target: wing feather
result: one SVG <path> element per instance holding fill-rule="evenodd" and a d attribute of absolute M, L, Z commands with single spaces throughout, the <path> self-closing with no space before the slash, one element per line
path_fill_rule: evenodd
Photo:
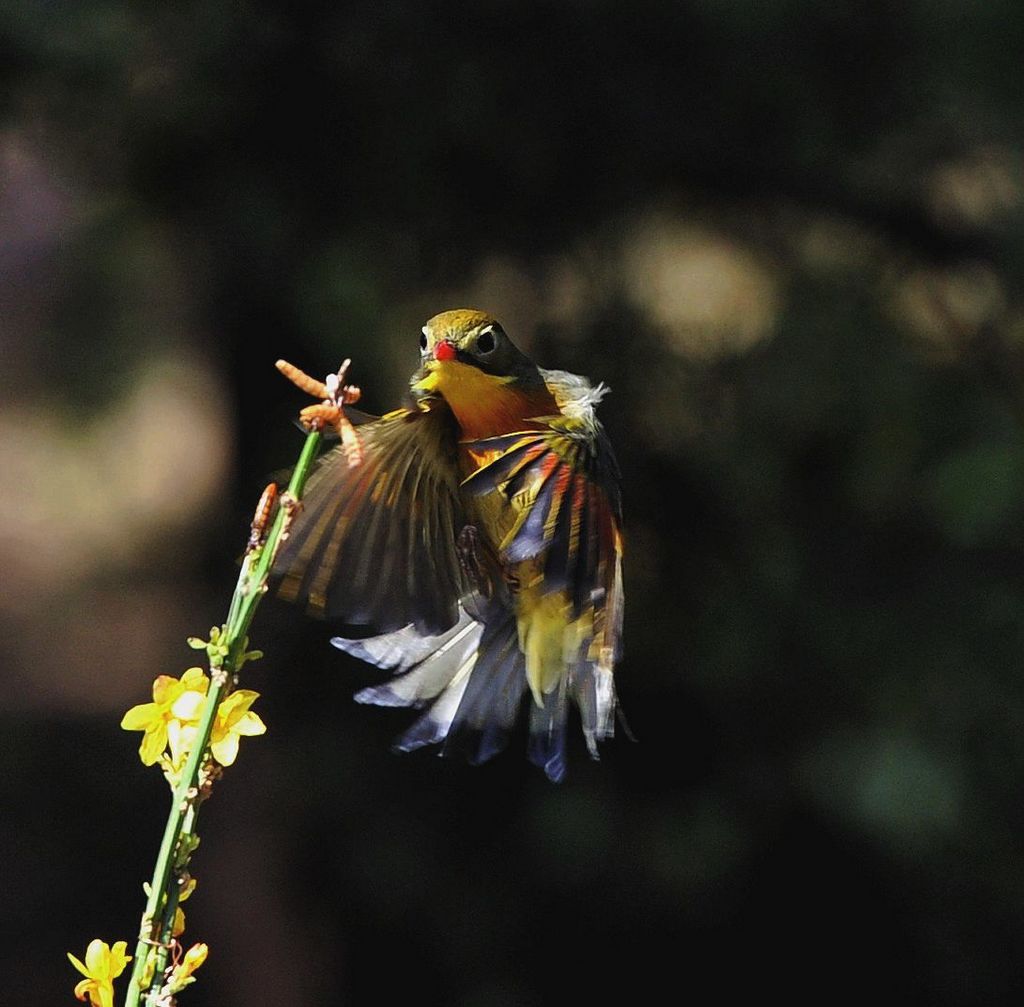
<path fill-rule="evenodd" d="M 579 706 L 588 748 L 596 758 L 598 742 L 610 736 L 614 728 L 615 697 L 612 670 L 620 656 L 623 604 L 621 511 L 617 467 L 609 444 L 598 423 L 574 422 L 571 417 L 557 417 L 542 428 L 471 442 L 469 449 L 490 459 L 462 483 L 465 490 L 479 494 L 502 492 L 516 516 L 500 548 L 502 560 L 512 565 L 530 560 L 541 566 L 540 592 L 562 592 L 570 615 L 563 644 L 566 675 L 555 689 L 533 704 L 530 727 L 530 758 L 555 780 L 564 772 L 566 696 Z"/>
<path fill-rule="evenodd" d="M 306 605 L 312 614 L 373 626 L 383 634 L 411 624 L 422 634 L 439 634 L 458 621 L 458 600 L 467 590 L 455 547 L 458 532 L 464 523 L 457 472 L 457 427 L 448 408 L 439 399 L 425 399 L 412 408 L 401 410 L 359 427 L 364 460 L 353 468 L 340 446 L 326 455 L 309 481 L 301 509 L 275 562 L 275 572 L 282 575 L 280 595 Z"/>
<path fill-rule="evenodd" d="M 573 423 L 562 418 L 546 427 L 475 441 L 468 445 L 473 452 L 484 452 L 493 457 L 464 481 L 462 487 L 478 495 L 501 490 L 517 515 L 501 546 L 502 559 L 512 564 L 543 556 L 544 591 L 566 590 L 571 594 L 575 617 L 611 593 L 621 551 L 621 513 L 617 467 L 609 444 L 599 427 Z"/>

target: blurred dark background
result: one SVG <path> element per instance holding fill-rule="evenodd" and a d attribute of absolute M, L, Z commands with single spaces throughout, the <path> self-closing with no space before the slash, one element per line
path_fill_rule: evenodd
<path fill-rule="evenodd" d="M 595 765 L 575 738 L 569 780 L 555 788 L 514 748 L 485 768 L 388 752 L 410 714 L 357 707 L 349 696 L 375 674 L 329 648 L 330 628 L 272 599 L 260 611 L 253 635 L 268 657 L 245 672 L 270 732 L 249 741 L 204 810 L 186 938 L 212 947 L 184 1003 L 543 1005 L 665 988 L 684 999 L 707 989 L 726 1002 L 778 993 L 795 1003 L 860 995 L 887 1002 L 962 1005 L 1016 1003 L 1023 984 L 1024 470 L 1023 7 L 1015 2 L 828 3 L 740 0 L 318 4 L 56 2 L 6 5 L 0 13 L 0 633 L 0 773 L 3 971 L 11 1003 L 72 1003 L 66 949 L 81 954 L 91 937 L 133 940 L 167 807 L 164 783 L 117 722 L 161 673 L 177 675 L 194 660 L 183 639 L 222 620 L 253 507 L 266 478 L 293 464 L 302 440 L 291 419 L 305 400 L 272 369 L 278 355 L 322 375 L 350 354 L 369 410 L 399 404 L 425 318 L 451 306 L 488 308 L 541 364 L 580 371 L 614 388 L 601 410 L 624 469 L 628 542 L 626 648 L 617 681 L 637 744 L 618 736 Z"/>

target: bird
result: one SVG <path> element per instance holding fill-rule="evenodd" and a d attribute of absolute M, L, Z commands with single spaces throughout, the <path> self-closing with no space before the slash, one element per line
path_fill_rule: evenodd
<path fill-rule="evenodd" d="M 478 309 L 442 311 L 424 324 L 419 335 L 420 365 L 411 378 L 409 403 L 378 418 L 358 416 L 358 459 L 342 445 L 323 455 L 274 564 L 282 597 L 305 606 L 311 614 L 371 629 L 371 637 L 333 637 L 332 645 L 391 674 L 389 680 L 356 693 L 358 703 L 419 708 L 423 712 L 394 744 L 400 752 L 438 744 L 442 754 L 462 753 L 478 764 L 507 747 L 523 707 L 529 707 L 527 757 L 557 783 L 567 772 L 567 718 L 575 704 L 589 753 L 597 759 L 599 743 L 613 736 L 617 703 L 613 670 L 620 659 L 624 603 L 622 576 L 623 540 L 619 467 L 596 410 L 608 387 L 569 372 L 542 369 L 518 348 L 495 317 Z"/>

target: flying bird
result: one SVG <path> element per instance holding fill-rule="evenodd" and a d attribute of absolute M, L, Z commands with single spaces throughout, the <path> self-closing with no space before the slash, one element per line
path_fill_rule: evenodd
<path fill-rule="evenodd" d="M 424 708 L 419 718 L 395 744 L 402 752 L 441 742 L 443 753 L 460 750 L 479 763 L 505 748 L 523 705 L 529 705 L 528 757 L 555 782 L 565 776 L 566 725 L 571 703 L 578 707 L 588 750 L 597 758 L 597 744 L 613 734 L 616 702 L 612 670 L 620 656 L 623 612 L 621 510 L 618 466 L 594 409 L 608 389 L 577 375 L 539 368 L 517 348 L 494 316 L 465 308 L 438 314 L 423 326 L 419 340 L 421 363 L 411 380 L 411 404 L 358 426 L 358 458 L 343 444 L 326 455 L 309 481 L 302 505 L 275 562 L 282 596 L 305 605 L 312 614 L 372 628 L 378 635 L 360 639 L 334 637 L 335 647 L 393 673 L 389 680 L 355 695 L 361 703 Z"/>

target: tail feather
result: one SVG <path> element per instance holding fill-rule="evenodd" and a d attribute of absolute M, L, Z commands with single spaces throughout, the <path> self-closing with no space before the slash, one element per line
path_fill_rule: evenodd
<path fill-rule="evenodd" d="M 473 764 L 485 762 L 505 748 L 513 730 L 526 689 L 525 659 L 518 646 L 517 628 L 513 614 L 509 609 L 492 604 L 479 646 L 477 658 L 445 743 L 445 754 L 463 752 Z"/>
<path fill-rule="evenodd" d="M 500 600 L 475 598 L 461 609 L 458 623 L 444 634 L 423 637 L 412 625 L 382 636 L 358 640 L 336 637 L 331 642 L 340 649 L 395 674 L 388 682 L 361 690 L 355 697 L 358 702 L 384 706 L 426 707 L 422 714 L 395 743 L 396 750 L 405 752 L 440 743 L 442 755 L 460 754 L 474 763 L 484 763 L 506 747 L 529 689 L 526 657 L 521 649 L 515 612 Z M 615 698 L 611 672 L 582 652 L 569 659 L 557 684 L 539 698 L 530 698 L 528 758 L 557 783 L 566 773 L 567 717 L 571 700 L 578 707 L 590 756 L 597 758 L 597 743 L 610 737 L 614 730 Z"/>
<path fill-rule="evenodd" d="M 392 633 L 360 640 L 354 640 L 338 637 L 332 639 L 332 644 L 343 651 L 377 666 L 395 672 L 395 677 L 389 682 L 362 690 L 355 697 L 357 702 L 385 706 L 420 706 L 442 693 L 454 680 L 463 666 L 477 651 L 483 628 L 462 609 L 459 620 L 451 630 L 436 636 L 420 636 L 411 625 Z"/>
<path fill-rule="evenodd" d="M 616 701 L 612 673 L 591 661 L 581 661 L 574 670 L 571 680 L 571 692 L 580 712 L 584 736 L 590 756 L 594 759 L 599 759 L 597 743 L 608 739 L 614 735 Z"/>
<path fill-rule="evenodd" d="M 425 746 L 441 743 L 446 739 L 468 683 L 468 673 L 457 676 L 430 707 L 394 744 L 395 751 L 409 752 Z"/>
<path fill-rule="evenodd" d="M 539 706 L 535 703 L 531 705 L 529 730 L 528 757 L 532 763 L 542 769 L 552 782 L 560 782 L 564 777 L 566 770 L 566 730 L 567 708 L 565 682 L 544 697 L 544 706 Z"/>

